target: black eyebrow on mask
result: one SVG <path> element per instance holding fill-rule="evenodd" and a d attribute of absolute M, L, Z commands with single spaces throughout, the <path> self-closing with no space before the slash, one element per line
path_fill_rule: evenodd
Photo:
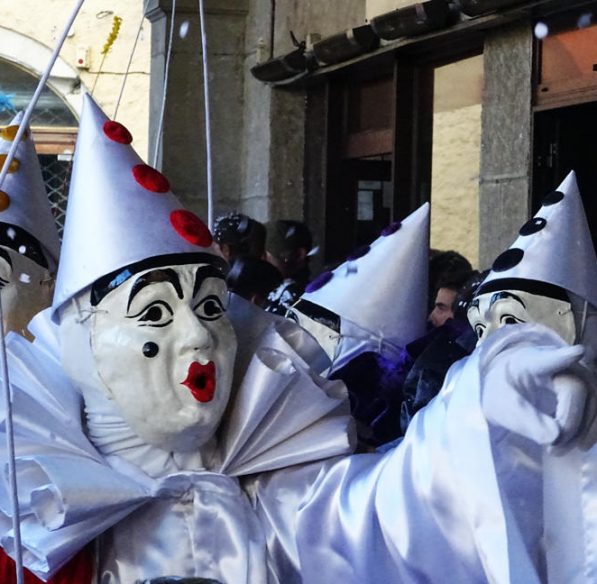
<path fill-rule="evenodd" d="M 522 299 L 518 296 L 509 292 L 504 291 L 500 291 L 493 294 L 490 301 L 490 308 L 496 302 L 503 299 L 510 298 L 518 302 L 526 309 L 526 306 Z"/>
<path fill-rule="evenodd" d="M 162 282 L 167 282 L 171 284 L 175 290 L 179 298 L 182 299 L 183 295 L 182 289 L 178 275 L 174 270 L 167 268 L 162 269 L 157 269 L 142 275 L 133 284 L 129 297 L 127 308 L 128 311 L 135 296 L 145 287 L 152 284 Z"/>
<path fill-rule="evenodd" d="M 202 285 L 204 280 L 208 278 L 213 278 L 224 279 L 222 272 L 211 265 L 205 265 L 198 268 L 195 276 L 195 280 L 193 292 L 193 297 L 195 297 Z"/>
<path fill-rule="evenodd" d="M 478 311 L 479 309 L 479 304 L 480 306 L 479 300 L 480 299 L 476 298 L 472 300 L 469 305 L 469 309 L 475 307 L 473 308 L 477 308 Z"/>

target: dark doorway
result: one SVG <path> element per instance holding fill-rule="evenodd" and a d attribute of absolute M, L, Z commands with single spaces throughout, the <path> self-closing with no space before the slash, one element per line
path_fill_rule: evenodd
<path fill-rule="evenodd" d="M 535 120 L 533 186 L 533 214 L 540 207 L 542 198 L 548 193 L 556 188 L 572 169 L 576 172 L 579 187 L 593 239 L 594 246 L 597 242 L 597 149 L 596 145 L 597 127 L 597 102 L 582 104 L 535 113 Z"/>
<path fill-rule="evenodd" d="M 334 217 L 333 228 L 329 231 L 326 246 L 328 262 L 335 263 L 343 261 L 349 252 L 362 245 L 371 243 L 390 222 L 393 193 L 391 179 L 392 167 L 391 162 L 380 156 L 375 159 L 346 159 L 341 162 L 341 197 L 329 198 L 328 203 L 328 215 Z"/>

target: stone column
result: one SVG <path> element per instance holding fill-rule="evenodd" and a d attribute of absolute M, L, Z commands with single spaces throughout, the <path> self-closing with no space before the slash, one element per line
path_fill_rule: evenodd
<path fill-rule="evenodd" d="M 167 95 L 160 154 L 157 165 L 170 180 L 173 190 L 186 206 L 203 216 L 207 217 L 207 182 L 201 39 L 197 0 L 176 0 L 173 43 L 168 79 Z M 213 168 L 215 215 L 237 207 L 241 185 L 243 116 L 242 111 L 244 81 L 242 72 L 247 6 L 247 0 L 206 0 L 206 21 L 210 77 Z M 146 15 L 152 24 L 152 49 L 150 95 L 150 163 L 153 163 L 164 84 L 164 76 L 173 4 L 172 0 L 150 0 Z"/>
<path fill-rule="evenodd" d="M 293 50 L 290 31 L 301 41 L 310 33 L 317 33 L 324 37 L 363 23 L 365 19 L 365 0 L 305 0 L 289 2 L 285 0 L 250 0 L 246 42 L 245 127 L 244 183 L 242 205 L 243 211 L 260 220 L 283 218 L 302 220 L 309 219 L 305 209 L 305 184 L 311 177 L 305 177 L 305 148 L 311 148 L 306 142 L 306 90 L 298 88 L 271 87 L 256 80 L 250 75 L 250 69 L 256 62 L 257 47 L 264 43 L 270 48 L 273 27 L 273 55 L 280 56 Z M 325 134 L 325 112 L 320 123 L 321 135 Z M 323 189 L 319 196 L 324 197 Z"/>
<path fill-rule="evenodd" d="M 490 267 L 493 260 L 515 240 L 518 230 L 530 215 L 532 156 L 532 80 L 533 40 L 531 24 L 523 24 L 509 29 L 502 28 L 489 33 L 484 49 L 485 85 L 482 118 L 482 137 L 480 183 L 480 246 L 479 255 L 481 268 Z"/>

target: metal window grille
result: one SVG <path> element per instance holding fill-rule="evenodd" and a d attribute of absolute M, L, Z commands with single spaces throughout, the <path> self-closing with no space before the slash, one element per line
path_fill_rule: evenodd
<path fill-rule="evenodd" d="M 44 181 L 60 236 L 62 235 L 67 204 L 67 200 L 71 169 L 72 163 L 71 158 L 63 155 L 40 155 L 39 157 Z"/>

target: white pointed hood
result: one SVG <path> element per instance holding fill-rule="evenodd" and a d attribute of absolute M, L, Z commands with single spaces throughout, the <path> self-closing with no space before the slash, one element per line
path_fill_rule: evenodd
<path fill-rule="evenodd" d="M 376 241 L 358 251 L 332 272 L 326 272 L 309 285 L 300 299 L 317 305 L 339 316 L 341 321 L 341 336 L 345 336 L 348 322 L 371 338 L 372 351 L 374 345 L 380 352 L 395 356 L 405 345 L 424 334 L 426 321 L 429 242 L 429 204 L 426 203 L 402 221 L 389 226 Z M 350 359 L 362 351 L 353 348 L 341 351 L 350 353 Z M 341 359 L 342 364 L 348 358 L 348 354 Z M 336 368 L 341 365 L 336 358 Z"/>
<path fill-rule="evenodd" d="M 170 189 L 167 179 L 156 170 L 144 164 L 130 144 L 132 140 L 130 133 L 119 123 L 110 121 L 91 97 L 86 96 L 77 140 L 63 240 L 62 253 L 53 305 L 53 319 L 57 318 L 57 308 L 102 277 L 132 264 L 151 258 L 176 254 L 194 254 L 201 253 L 221 257 L 205 224 L 194 214 L 185 210 Z"/>
<path fill-rule="evenodd" d="M 492 282 L 505 279 L 521 279 L 548 283 L 562 288 L 582 298 L 597 308 L 597 260 L 575 175 L 572 170 L 557 189 L 545 197 L 542 206 L 533 218 L 520 229 L 519 236 L 510 247 L 496 259 L 489 274 L 480 287 L 478 294 Z"/>
<path fill-rule="evenodd" d="M 0 222 L 23 230 L 41 245 L 41 251 L 51 272 L 55 272 L 58 260 L 60 245 L 56 226 L 46 191 L 38 158 L 29 128 L 19 144 L 13 162 L 1 188 L 0 203 Z M 11 121 L 10 125 L 0 130 L 0 154 L 1 158 L 0 169 L 11 146 L 23 116 L 21 112 Z M 20 232 L 1 226 L 0 245 L 5 245 L 18 251 L 29 248 L 26 241 L 20 241 Z M 37 262 L 34 253 L 30 254 L 29 250 L 24 253 Z"/>

